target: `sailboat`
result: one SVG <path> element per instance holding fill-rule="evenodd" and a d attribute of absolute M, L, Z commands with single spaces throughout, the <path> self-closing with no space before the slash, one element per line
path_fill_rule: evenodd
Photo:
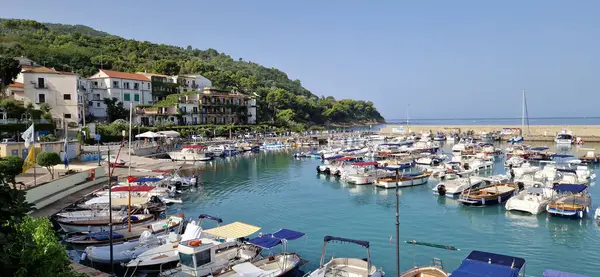
<path fill-rule="evenodd" d="M 526 102 L 525 91 L 523 88 L 522 93 L 522 108 L 521 127 L 520 134 L 514 136 L 507 141 L 510 143 L 519 143 L 524 141 L 524 137 L 523 136 L 526 118 L 527 111 Z"/>

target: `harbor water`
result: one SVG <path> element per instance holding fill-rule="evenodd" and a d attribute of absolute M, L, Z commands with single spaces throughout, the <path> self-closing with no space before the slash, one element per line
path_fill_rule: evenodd
<path fill-rule="evenodd" d="M 309 262 L 302 269 L 308 272 L 318 267 L 324 236 L 331 235 L 370 241 L 372 263 L 392 276 L 395 272 L 395 189 L 387 190 L 365 185 L 359 186 L 347 184 L 334 178 L 317 175 L 315 168 L 322 162 L 312 159 L 294 159 L 291 155 L 293 150 L 275 152 L 268 152 L 219 160 L 206 165 L 200 177 L 203 185 L 183 195 L 184 204 L 176 204 L 169 207 L 169 213 L 184 212 L 187 217 L 196 217 L 200 214 L 208 214 L 220 217 L 227 223 L 240 221 L 262 227 L 261 232 L 268 233 L 287 228 L 305 232 L 308 236 L 289 243 L 289 250 L 298 253 Z M 406 270 L 416 265 L 428 265 L 434 257 L 442 260 L 445 269 L 451 273 L 473 249 L 520 257 L 527 259 L 526 276 L 540 276 L 545 269 L 555 269 L 598 277 L 598 267 L 595 254 L 600 241 L 600 228 L 593 218 L 594 205 L 588 217 L 582 220 L 576 220 L 548 217 L 546 213 L 536 216 L 515 212 L 507 212 L 502 205 L 483 207 L 469 207 L 461 205 L 454 199 L 432 194 L 432 188 L 438 182 L 433 178 L 427 185 L 400 189 L 400 216 L 401 270 Z M 332 257 L 366 257 L 365 249 L 356 245 L 344 244 L 330 244 L 327 249 L 326 261 Z M 410 240 L 455 246 L 461 251 L 455 251 L 404 244 Z M 494 173 L 504 173 L 503 157 L 495 161 Z M 592 184 L 590 191 L 597 204 L 600 200 L 600 189 Z M 585 154 L 583 150 L 575 148 L 560 153 Z M 449 152 L 449 146 L 444 146 L 445 151 Z"/>

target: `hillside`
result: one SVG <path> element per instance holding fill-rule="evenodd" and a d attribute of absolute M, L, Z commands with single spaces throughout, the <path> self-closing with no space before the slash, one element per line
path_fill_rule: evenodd
<path fill-rule="evenodd" d="M 83 25 L 70 25 L 41 23 L 31 20 L 0 19 L 0 54 L 10 56 L 25 56 L 47 66 L 66 71 L 73 71 L 85 76 L 90 76 L 100 68 L 131 72 L 144 71 L 171 75 L 199 73 L 213 81 L 213 85 L 221 89 L 234 89 L 257 94 L 259 110 L 258 118 L 259 122 L 273 122 L 280 125 L 299 126 L 364 122 L 383 122 L 383 118 L 370 101 L 337 100 L 332 97 L 319 97 L 302 86 L 300 80 L 290 80 L 284 72 L 274 68 L 267 68 L 253 62 L 233 59 L 229 56 L 213 49 L 201 50 L 188 45 L 186 48 L 142 41 L 130 40 L 108 34 Z"/>

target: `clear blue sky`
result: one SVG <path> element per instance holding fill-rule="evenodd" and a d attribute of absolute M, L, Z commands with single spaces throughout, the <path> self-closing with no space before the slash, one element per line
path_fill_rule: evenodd
<path fill-rule="evenodd" d="M 300 79 L 305 87 L 318 95 L 331 95 L 337 98 L 353 98 L 373 101 L 386 118 L 404 118 L 406 106 L 410 104 L 410 118 L 521 117 L 521 89 L 527 89 L 530 117 L 575 116 L 599 116 L 600 90 L 600 1 L 521 1 L 385 1 L 285 1 L 277 0 L 263 1 L 131 1 L 54 1 L 0 0 L 0 17 L 25 18 L 46 22 L 87 25 L 122 37 L 203 49 L 212 48 L 238 58 L 281 69 L 293 79 Z"/>

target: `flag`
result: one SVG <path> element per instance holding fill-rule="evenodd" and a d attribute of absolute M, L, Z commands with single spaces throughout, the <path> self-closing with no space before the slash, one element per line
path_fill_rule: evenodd
<path fill-rule="evenodd" d="M 68 156 L 68 144 L 67 139 L 65 136 L 64 151 L 64 161 L 65 169 L 67 169 L 69 165 Z"/>
<path fill-rule="evenodd" d="M 24 141 L 25 148 L 29 148 L 30 144 L 34 142 L 35 142 L 35 137 L 34 124 L 33 124 L 22 134 L 22 138 Z"/>
<path fill-rule="evenodd" d="M 23 164 L 23 173 L 24 173 L 35 166 L 34 154 L 35 148 L 32 146 L 29 150 L 28 154 Z"/>

